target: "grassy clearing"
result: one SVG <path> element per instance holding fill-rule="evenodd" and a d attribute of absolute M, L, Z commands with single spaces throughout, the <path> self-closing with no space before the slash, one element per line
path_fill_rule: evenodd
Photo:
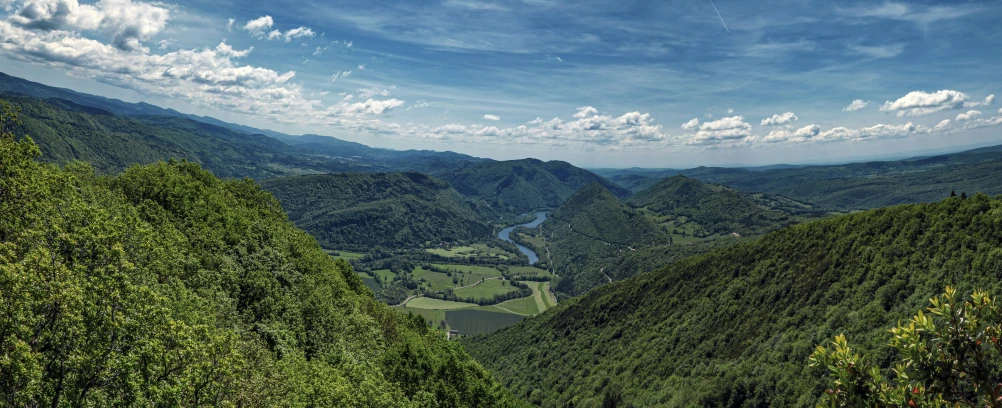
<path fill-rule="evenodd" d="M 416 267 L 412 273 L 413 277 L 418 280 L 423 279 L 425 280 L 424 285 L 430 290 L 436 292 L 457 286 L 453 281 L 453 278 L 444 273 L 442 273 L 426 270 L 420 267 Z"/>
<path fill-rule="evenodd" d="M 557 301 L 555 297 L 552 293 L 549 282 L 544 282 L 542 286 L 541 286 L 543 294 L 543 298 L 544 302 L 547 306 L 547 308 L 551 308 L 557 306 Z"/>
<path fill-rule="evenodd" d="M 467 246 L 460 246 L 449 249 L 440 248 L 426 249 L 429 252 L 438 255 L 451 258 L 460 257 L 495 257 L 506 260 L 518 255 L 513 254 L 502 249 L 490 247 L 484 244 L 474 244 Z"/>
<path fill-rule="evenodd" d="M 457 302 L 422 297 L 418 297 L 407 302 L 403 310 L 416 309 L 448 310 L 465 308 L 478 306 L 470 303 Z"/>
<path fill-rule="evenodd" d="M 503 294 L 518 290 L 506 281 L 499 279 L 489 279 L 479 283 L 474 286 L 457 289 L 454 291 L 455 295 L 461 298 L 484 299 L 488 299 L 492 298 L 496 295 Z"/>
<path fill-rule="evenodd" d="M 378 270 L 372 271 L 372 275 L 373 274 L 381 279 L 385 281 L 390 281 L 396 276 L 394 273 L 387 269 L 380 269 L 382 270 Z"/>
<path fill-rule="evenodd" d="M 473 255 L 475 252 L 475 248 L 468 246 L 460 246 L 449 249 L 438 248 L 430 249 L 425 250 L 429 252 L 438 255 L 448 257 L 463 257 Z"/>
<path fill-rule="evenodd" d="M 542 236 L 529 235 L 522 233 L 517 233 L 520 242 L 521 241 L 527 243 L 532 247 L 538 251 L 539 250 L 545 248 L 545 240 Z"/>
<path fill-rule="evenodd" d="M 540 313 L 546 310 L 548 307 L 546 303 L 543 298 L 544 296 L 542 289 L 543 282 L 522 282 L 528 285 L 532 289 L 533 293 L 532 298 L 536 304 L 537 308 Z"/>

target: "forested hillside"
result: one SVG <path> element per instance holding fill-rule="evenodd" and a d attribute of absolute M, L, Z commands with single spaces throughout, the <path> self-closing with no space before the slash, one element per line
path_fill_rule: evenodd
<path fill-rule="evenodd" d="M 1002 293 L 1002 199 L 978 195 L 964 199 L 957 197 L 930 204 L 898 206 L 820 220 L 785 228 L 752 242 L 685 259 L 666 268 L 598 288 L 581 297 L 564 302 L 554 310 L 486 337 L 471 338 L 464 343 L 473 355 L 498 374 L 513 391 L 536 404 L 581 406 L 589 402 L 616 401 L 641 406 L 813 406 L 825 389 L 826 367 L 808 368 L 808 357 L 818 344 L 826 344 L 839 333 L 885 370 L 895 358 L 886 346 L 897 320 L 906 320 L 949 284 L 965 294 L 978 287 L 994 294 Z"/>
<path fill-rule="evenodd" d="M 742 235 L 753 235 L 765 233 L 797 222 L 795 214 L 814 215 L 824 213 L 814 209 L 810 204 L 784 198 L 765 195 L 755 195 L 721 186 L 703 183 L 695 179 L 679 176 L 675 176 L 663 180 L 653 186 L 630 197 L 627 203 L 636 208 L 642 208 L 650 211 L 663 223 L 667 222 L 671 229 L 685 228 L 684 224 L 694 224 L 690 229 L 692 234 L 703 236 L 718 234 L 738 233 Z"/>
<path fill-rule="evenodd" d="M 310 175 L 276 178 L 262 181 L 263 188 L 274 194 L 295 224 L 317 238 L 325 248 L 368 251 L 378 245 L 389 248 L 437 246 L 442 242 L 455 242 L 489 238 L 493 230 L 489 222 L 497 218 L 491 208 L 471 201 L 456 192 L 445 182 L 420 173 L 341 173 L 322 175 Z"/>
<path fill-rule="evenodd" d="M 310 236 L 292 226 L 272 196 L 248 180 L 221 181 L 191 162 L 162 162 L 130 168 L 118 176 L 99 176 L 91 166 L 76 161 L 62 168 L 34 161 L 42 153 L 30 139 L 13 140 L 11 116 L 0 116 L 0 274 L 0 405 L 7 406 L 460 406 L 516 405 L 514 399 L 457 345 L 427 327 L 423 318 L 404 316 L 377 302 L 346 262 L 331 259 Z"/>
<path fill-rule="evenodd" d="M 560 278 L 555 290 L 567 295 L 576 295 L 612 279 L 604 271 L 616 258 L 641 246 L 669 244 L 669 235 L 644 216 L 631 209 L 599 183 L 592 183 L 576 193 L 556 211 L 550 214 L 546 222 L 542 225 L 543 235 L 549 242 L 550 263 Z"/>
<path fill-rule="evenodd" d="M 597 175 L 564 162 L 556 161 L 543 162 L 535 159 L 524 159 L 511 161 L 489 162 L 457 170 L 442 173 L 438 176 L 446 180 L 461 193 L 473 199 L 484 202 L 500 211 L 517 214 L 538 209 L 558 207 L 579 189 L 593 182 L 598 182 L 617 195 L 625 197 L 629 192 L 625 189 Z"/>

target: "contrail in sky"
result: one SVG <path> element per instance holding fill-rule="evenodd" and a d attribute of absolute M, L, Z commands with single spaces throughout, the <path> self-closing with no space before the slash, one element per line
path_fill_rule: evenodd
<path fill-rule="evenodd" d="M 726 25 L 726 24 L 722 18 L 722 17 L 717 9 L 713 3 L 712 0 L 710 0 L 711 6 L 713 6 L 713 7 L 715 11 L 718 15 L 718 17 L 722 23 L 726 31 L 729 32 L 729 30 Z"/>

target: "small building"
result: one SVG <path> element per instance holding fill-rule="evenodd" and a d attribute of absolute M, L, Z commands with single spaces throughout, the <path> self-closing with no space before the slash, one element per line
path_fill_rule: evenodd
<path fill-rule="evenodd" d="M 457 329 L 452 329 L 447 332 L 447 340 L 451 340 L 456 337 L 458 336 L 459 332 Z"/>

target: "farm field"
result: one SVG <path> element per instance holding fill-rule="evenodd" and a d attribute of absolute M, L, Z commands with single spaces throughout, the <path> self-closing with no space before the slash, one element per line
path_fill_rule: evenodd
<path fill-rule="evenodd" d="M 406 308 L 404 309 L 422 309 L 445 310 L 459 309 L 478 306 L 470 303 L 456 302 L 423 297 L 418 297 L 413 299 L 412 299 L 405 304 Z"/>
<path fill-rule="evenodd" d="M 539 268 L 532 266 L 508 266 L 509 275 L 516 278 L 533 276 L 534 277 L 552 277 L 552 275 L 549 271 Z"/>
<path fill-rule="evenodd" d="M 501 279 L 487 279 L 473 286 L 461 288 L 454 291 L 455 295 L 461 298 L 482 299 L 489 299 L 495 296 L 518 290 L 516 287 L 511 286 L 509 282 Z"/>
<path fill-rule="evenodd" d="M 506 260 L 518 255 L 507 252 L 503 249 L 491 247 L 485 244 L 472 244 L 467 246 L 459 246 L 448 249 L 440 248 L 425 249 L 429 252 L 440 256 L 449 257 L 495 257 Z"/>
<path fill-rule="evenodd" d="M 464 309 L 445 312 L 445 320 L 450 328 L 458 330 L 461 335 L 471 335 L 489 333 L 504 327 L 512 325 L 522 321 L 524 316 L 514 314 L 474 309 Z"/>
<path fill-rule="evenodd" d="M 392 308 L 404 313 L 412 313 L 424 317 L 433 327 L 447 330 L 448 328 L 445 316 L 446 312 L 445 310 L 424 309 L 410 307 L 404 306 L 392 306 Z"/>
<path fill-rule="evenodd" d="M 414 279 L 419 280 L 424 279 L 424 285 L 429 289 L 436 292 L 455 287 L 457 285 L 453 282 L 453 278 L 444 273 L 427 270 L 417 266 L 412 273 Z"/>
<path fill-rule="evenodd" d="M 372 274 L 376 276 L 385 281 L 390 281 L 396 276 L 393 272 L 388 269 L 382 269 L 378 270 L 372 271 Z"/>
<path fill-rule="evenodd" d="M 523 315 L 535 315 L 540 312 L 537 303 L 532 296 L 523 298 L 506 301 L 495 305 L 477 307 L 482 310 L 509 313 L 513 313 Z"/>

